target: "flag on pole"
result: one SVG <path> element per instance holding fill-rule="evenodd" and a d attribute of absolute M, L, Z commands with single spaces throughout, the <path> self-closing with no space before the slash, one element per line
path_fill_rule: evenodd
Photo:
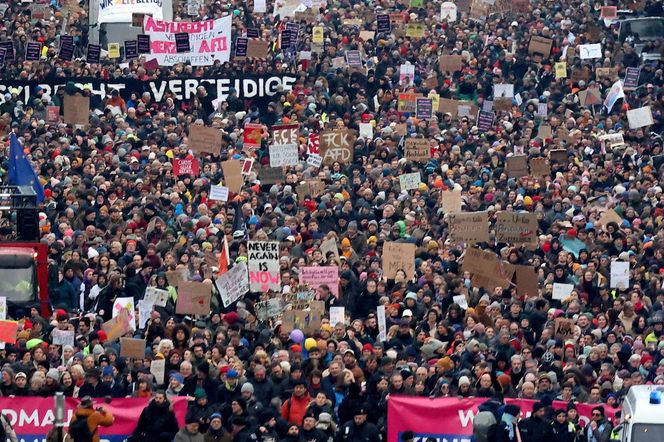
<path fill-rule="evenodd" d="M 218 276 L 220 276 L 227 272 L 229 263 L 229 254 L 228 245 L 225 235 L 222 239 L 222 244 L 218 268 Z"/>
<path fill-rule="evenodd" d="M 25 155 L 23 148 L 13 132 L 10 137 L 10 147 L 9 168 L 8 172 L 9 176 L 9 184 L 19 186 L 31 186 L 34 190 L 37 196 L 37 203 L 40 204 L 44 199 L 44 189 L 36 173 L 27 157 Z"/>

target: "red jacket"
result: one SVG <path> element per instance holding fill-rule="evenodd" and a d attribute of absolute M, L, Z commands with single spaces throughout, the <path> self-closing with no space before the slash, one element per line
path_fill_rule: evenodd
<path fill-rule="evenodd" d="M 300 426 L 302 425 L 304 416 L 306 412 L 307 407 L 311 400 L 309 393 L 307 392 L 302 397 L 298 398 L 293 394 L 290 399 L 284 402 L 281 408 L 281 414 L 282 418 L 292 424 Z"/>

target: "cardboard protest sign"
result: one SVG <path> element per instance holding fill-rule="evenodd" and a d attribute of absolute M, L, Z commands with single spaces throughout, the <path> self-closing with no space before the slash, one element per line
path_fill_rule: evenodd
<path fill-rule="evenodd" d="M 280 291 L 281 287 L 279 260 L 279 243 L 271 241 L 248 241 L 248 264 L 250 287 L 250 291 L 261 292 L 265 292 L 269 290 Z"/>
<path fill-rule="evenodd" d="M 520 265 L 515 265 L 515 275 L 518 295 L 526 298 L 531 297 L 537 297 L 539 294 L 539 290 L 538 278 L 534 268 L 530 266 Z"/>
<path fill-rule="evenodd" d="M 595 69 L 596 79 L 600 80 L 605 78 L 612 81 L 617 80 L 619 72 L 619 68 L 616 67 L 612 68 L 606 68 L 602 67 Z"/>
<path fill-rule="evenodd" d="M 512 244 L 537 244 L 537 233 L 538 227 L 537 216 L 533 213 L 500 212 L 497 214 L 496 231 L 496 239 L 501 242 L 506 242 Z"/>
<path fill-rule="evenodd" d="M 574 337 L 574 321 L 575 320 L 561 317 L 555 318 L 554 327 L 554 335 L 561 340 L 565 340 Z"/>
<path fill-rule="evenodd" d="M 399 175 L 399 179 L 400 185 L 401 190 L 413 190 L 418 189 L 421 183 L 421 179 L 420 172 L 414 172 L 412 173 L 408 173 Z"/>
<path fill-rule="evenodd" d="M 198 153 L 206 153 L 219 154 L 221 149 L 222 139 L 222 132 L 217 128 L 194 125 L 189 126 L 188 147 L 191 150 Z"/>
<path fill-rule="evenodd" d="M 301 182 L 296 187 L 296 194 L 302 197 L 304 197 L 308 195 L 314 198 L 318 196 L 323 192 L 325 188 L 325 184 L 322 180 L 318 179 L 312 179 L 310 180 L 305 180 Z"/>
<path fill-rule="evenodd" d="M 479 272 L 473 274 L 471 280 L 471 285 L 474 287 L 481 287 L 488 291 L 494 291 L 496 287 L 509 288 L 511 285 L 511 281 L 515 271 L 515 266 L 506 262 L 500 261 L 496 258 L 492 266 L 484 268 Z"/>
<path fill-rule="evenodd" d="M 269 51 L 270 46 L 270 42 L 265 40 L 252 38 L 248 40 L 246 54 L 247 58 L 258 58 L 263 59 L 267 58 Z"/>
<path fill-rule="evenodd" d="M 199 164 L 198 159 L 194 158 L 187 158 L 183 159 L 173 159 L 173 172 L 175 176 L 189 175 L 193 177 L 197 177 L 199 173 Z"/>
<path fill-rule="evenodd" d="M 649 126 L 654 124 L 653 118 L 650 106 L 645 106 L 640 108 L 635 109 L 631 109 L 627 111 L 627 116 L 629 124 L 630 129 L 637 129 L 642 127 Z"/>
<path fill-rule="evenodd" d="M 223 306 L 227 307 L 243 297 L 250 290 L 249 281 L 249 276 L 247 264 L 243 262 L 238 262 L 229 270 L 218 278 L 215 282 L 222 300 Z"/>
<path fill-rule="evenodd" d="M 451 72 L 462 71 L 464 64 L 464 60 L 462 55 L 458 55 L 441 55 L 439 58 L 439 67 L 441 72 Z"/>
<path fill-rule="evenodd" d="M 330 238 L 322 241 L 320 247 L 321 251 L 326 258 L 328 257 L 328 254 L 332 254 L 337 260 L 339 257 L 339 253 L 338 246 L 337 242 L 335 238 Z"/>
<path fill-rule="evenodd" d="M 579 100 L 582 106 L 589 107 L 602 104 L 601 92 L 598 87 L 590 87 L 587 89 L 579 92 Z"/>
<path fill-rule="evenodd" d="M 209 315 L 210 311 L 211 294 L 212 294 L 210 285 L 198 282 L 185 281 L 180 283 L 177 290 L 178 295 L 176 305 L 176 314 L 183 314 L 200 315 L 202 316 Z"/>
<path fill-rule="evenodd" d="M 530 161 L 530 175 L 534 177 L 539 178 L 547 176 L 550 174 L 551 170 L 546 158 L 540 157 L 536 158 L 532 158 Z"/>
<path fill-rule="evenodd" d="M 555 65 L 555 75 L 556 79 L 562 79 L 567 78 L 567 63 L 565 62 L 557 62 Z"/>
<path fill-rule="evenodd" d="M 609 209 L 602 212 L 599 219 L 598 223 L 605 228 L 609 223 L 614 222 L 619 226 L 623 224 L 623 220 L 614 209 Z"/>
<path fill-rule="evenodd" d="M 403 270 L 406 274 L 406 279 L 411 280 L 415 275 L 415 254 L 416 244 L 386 241 L 383 246 L 382 263 L 383 275 L 388 279 L 394 279 L 398 270 Z"/>
<path fill-rule="evenodd" d="M 441 207 L 444 213 L 454 213 L 462 211 L 462 205 L 461 190 L 453 189 L 454 190 L 444 191 L 446 190 L 441 191 Z"/>
<path fill-rule="evenodd" d="M 316 291 L 323 283 L 329 287 L 331 292 L 335 297 L 339 298 L 339 272 L 337 266 L 310 266 L 308 267 L 300 267 L 299 279 L 300 283 L 307 285 Z"/>
<path fill-rule="evenodd" d="M 417 94 L 407 93 L 399 94 L 398 99 L 397 107 L 399 112 L 409 112 L 415 115 L 417 107 L 417 98 L 422 95 Z"/>
<path fill-rule="evenodd" d="M 554 149 L 549 151 L 549 158 L 551 162 L 556 162 L 560 164 L 565 164 L 563 163 L 567 162 L 568 156 L 567 150 L 563 149 Z"/>
<path fill-rule="evenodd" d="M 600 9 L 600 18 L 608 20 L 612 20 L 617 19 L 618 16 L 617 11 L 617 7 L 615 6 L 602 6 Z"/>
<path fill-rule="evenodd" d="M 430 141 L 426 139 L 420 138 L 406 138 L 404 145 L 404 155 L 406 159 L 413 161 L 421 161 L 426 162 L 431 158 L 430 145 Z"/>
<path fill-rule="evenodd" d="M 528 53 L 531 54 L 540 56 L 545 59 L 549 57 L 552 47 L 553 43 L 553 39 L 537 36 L 532 36 L 529 43 L 528 49 Z"/>
<path fill-rule="evenodd" d="M 473 274 L 478 273 L 485 273 L 495 268 L 499 265 L 499 261 L 495 253 L 489 251 L 485 251 L 478 248 L 468 247 L 464 253 L 462 265 L 462 271 L 467 271 Z"/>
<path fill-rule="evenodd" d="M 132 358 L 137 359 L 141 359 L 145 357 L 146 341 L 145 339 L 121 338 L 120 343 L 121 348 L 120 355 L 122 357 Z"/>
<path fill-rule="evenodd" d="M 610 288 L 617 288 L 623 290 L 629 288 L 630 282 L 630 272 L 629 274 L 630 263 L 627 261 L 612 261 L 610 269 Z"/>
<path fill-rule="evenodd" d="M 166 275 L 167 279 L 169 285 L 173 287 L 178 287 L 180 283 L 187 280 L 187 270 L 183 268 L 169 271 L 166 271 Z"/>
<path fill-rule="evenodd" d="M 150 304 L 156 306 L 165 307 L 170 297 L 168 290 L 159 289 L 155 287 L 147 287 L 144 296 L 144 300 Z"/>
<path fill-rule="evenodd" d="M 506 166 L 507 172 L 509 177 L 514 178 L 520 178 L 529 175 L 528 164 L 528 157 L 525 155 L 514 155 L 506 158 Z"/>
<path fill-rule="evenodd" d="M 0 342 L 7 344 L 15 344 L 18 326 L 18 321 L 0 320 Z"/>
<path fill-rule="evenodd" d="M 65 95 L 63 104 L 64 108 L 64 122 L 68 124 L 77 125 L 87 125 L 88 123 L 90 104 L 90 97 Z"/>
<path fill-rule="evenodd" d="M 489 241 L 488 220 L 488 212 L 484 212 L 462 213 L 452 213 L 448 215 L 449 235 L 449 239 L 456 243 L 463 242 L 472 243 Z"/>
<path fill-rule="evenodd" d="M 328 165 L 337 162 L 347 164 L 352 163 L 354 156 L 355 131 L 347 129 L 338 129 L 336 130 L 322 132 L 320 136 L 320 154 L 323 159 L 323 164 Z"/>
<path fill-rule="evenodd" d="M 231 192 L 235 193 L 239 193 L 244 183 L 244 178 L 242 174 L 242 168 L 243 162 L 238 160 L 228 160 L 221 163 L 224 176 L 224 184 L 228 187 Z"/>
<path fill-rule="evenodd" d="M 283 183 L 284 179 L 283 171 L 281 167 L 276 168 L 266 167 L 262 167 L 259 171 L 258 175 L 261 185 L 276 184 Z"/>
<path fill-rule="evenodd" d="M 131 331 L 131 327 L 129 319 L 129 311 L 126 309 L 122 309 L 118 314 L 110 320 L 104 323 L 101 328 L 106 332 L 107 336 L 107 342 L 112 342 Z"/>

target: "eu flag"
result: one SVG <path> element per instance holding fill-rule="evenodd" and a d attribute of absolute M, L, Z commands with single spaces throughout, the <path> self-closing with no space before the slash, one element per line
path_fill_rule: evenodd
<path fill-rule="evenodd" d="M 40 204 L 44 199 L 44 189 L 37 175 L 25 154 L 23 148 L 13 132 L 10 137 L 9 175 L 9 184 L 20 186 L 31 186 L 37 195 L 37 203 Z"/>

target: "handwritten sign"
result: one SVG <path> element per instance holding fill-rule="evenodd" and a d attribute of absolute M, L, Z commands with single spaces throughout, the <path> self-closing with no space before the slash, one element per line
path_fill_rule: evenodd
<path fill-rule="evenodd" d="M 215 282 L 222 300 L 224 307 L 227 307 L 243 297 L 250 290 L 249 281 L 249 275 L 247 265 L 243 262 L 238 262 L 229 270 L 218 278 Z"/>
<path fill-rule="evenodd" d="M 630 278 L 629 271 L 630 263 L 627 261 L 612 261 L 610 271 L 610 284 L 611 288 L 617 288 L 623 290 L 629 288 L 629 284 Z"/>
<path fill-rule="evenodd" d="M 403 270 L 406 274 L 406 279 L 411 280 L 415 275 L 415 252 L 416 248 L 415 244 L 405 243 L 386 241 L 383 247 L 382 262 L 383 272 L 386 279 L 394 279 L 398 270 Z"/>
<path fill-rule="evenodd" d="M 130 325 L 129 318 L 129 311 L 126 309 L 122 309 L 117 315 L 110 320 L 104 323 L 101 328 L 107 333 L 107 342 L 113 342 L 132 330 Z"/>
<path fill-rule="evenodd" d="M 506 158 L 506 166 L 507 172 L 509 177 L 514 178 L 520 178 L 529 175 L 528 162 L 528 157 L 525 155 L 514 155 Z"/>
<path fill-rule="evenodd" d="M 429 140 L 421 138 L 409 138 L 405 140 L 404 147 L 404 155 L 406 159 L 414 161 L 420 161 L 427 162 L 431 157 L 430 148 L 430 144 Z"/>
<path fill-rule="evenodd" d="M 189 126 L 188 148 L 191 150 L 198 153 L 208 153 L 219 154 L 221 149 L 222 139 L 222 132 L 216 128 L 194 125 Z"/>
<path fill-rule="evenodd" d="M 159 384 L 163 384 L 165 375 L 165 367 L 166 359 L 154 359 L 150 364 L 150 372 L 154 377 L 158 385 Z"/>
<path fill-rule="evenodd" d="M 284 177 L 282 168 L 276 168 L 264 167 L 259 170 L 259 178 L 261 185 L 274 184 L 282 183 L 284 181 Z"/>
<path fill-rule="evenodd" d="M 447 191 L 441 191 L 441 206 L 444 213 L 462 212 L 462 205 L 461 190 L 454 189 Z"/>
<path fill-rule="evenodd" d="M 210 285 L 198 282 L 182 281 L 178 287 L 178 295 L 176 305 L 176 314 L 188 314 L 205 316 L 210 314 L 211 290 Z"/>
<path fill-rule="evenodd" d="M 488 212 L 474 212 L 472 213 L 451 213 L 448 220 L 449 228 L 449 237 L 452 241 L 457 243 L 462 242 L 472 243 L 489 241 L 488 224 Z"/>
<path fill-rule="evenodd" d="M 341 306 L 334 306 L 330 308 L 330 325 L 335 326 L 338 324 L 345 324 L 345 307 Z"/>
<path fill-rule="evenodd" d="M 120 338 L 120 343 L 121 348 L 120 355 L 122 357 L 132 358 L 137 359 L 141 359 L 145 357 L 146 339 Z"/>
<path fill-rule="evenodd" d="M 553 286 L 552 299 L 559 300 L 563 300 L 570 296 L 575 286 L 572 284 L 554 283 Z"/>
<path fill-rule="evenodd" d="M 337 266 L 312 266 L 308 267 L 300 267 L 299 279 L 301 284 L 305 284 L 315 290 L 319 287 L 324 284 L 328 286 L 335 297 L 339 298 L 339 272 Z"/>
<path fill-rule="evenodd" d="M 75 330 L 66 330 L 54 329 L 52 332 L 52 340 L 53 344 L 62 346 L 67 345 L 74 346 L 75 338 Z"/>
<path fill-rule="evenodd" d="M 77 96 L 65 95 L 64 100 L 64 122 L 68 124 L 77 125 L 87 125 L 88 123 L 90 104 L 90 97 Z"/>
<path fill-rule="evenodd" d="M 537 216 L 533 213 L 500 212 L 497 214 L 496 229 L 496 239 L 501 242 L 505 242 L 513 244 L 537 244 L 537 231 L 538 227 Z"/>
<path fill-rule="evenodd" d="M 320 136 L 320 153 L 323 159 L 323 164 L 328 165 L 337 162 L 347 164 L 352 163 L 354 156 L 355 131 L 347 129 L 339 129 L 337 130 L 322 132 Z"/>
<path fill-rule="evenodd" d="M 244 183 L 244 178 L 242 172 L 243 162 L 238 160 L 228 160 L 221 163 L 224 176 L 224 184 L 228 187 L 230 192 L 239 193 Z"/>
<path fill-rule="evenodd" d="M 279 260 L 279 243 L 270 241 L 248 241 L 248 264 L 250 287 L 250 291 L 263 292 L 270 290 L 280 291 L 281 287 Z"/>
<path fill-rule="evenodd" d="M 627 115 L 628 120 L 630 129 L 637 129 L 642 127 L 649 126 L 654 124 L 653 118 L 650 106 L 645 106 L 640 108 L 628 110 Z"/>
<path fill-rule="evenodd" d="M 228 201 L 229 195 L 229 188 L 224 186 L 217 185 L 213 185 L 210 187 L 209 198 L 212 201 L 221 201 L 223 202 Z"/>
<path fill-rule="evenodd" d="M 534 177 L 539 178 L 547 176 L 550 174 L 551 170 L 546 158 L 540 157 L 536 158 L 532 158 L 530 161 L 530 174 Z"/>
<path fill-rule="evenodd" d="M 270 167 L 293 166 L 298 164 L 298 145 L 294 143 L 287 144 L 273 144 L 269 149 Z"/>
<path fill-rule="evenodd" d="M 198 159 L 194 158 L 187 158 L 183 159 L 173 159 L 173 172 L 175 176 L 189 175 L 193 177 L 197 177 L 199 173 L 199 164 Z"/>
<path fill-rule="evenodd" d="M 405 191 L 411 190 L 418 189 L 421 183 L 421 179 L 420 172 L 412 172 L 414 173 L 400 174 L 399 177 L 400 186 L 401 190 L 407 190 Z"/>
<path fill-rule="evenodd" d="M 574 336 L 574 321 L 571 319 L 559 317 L 555 319 L 554 326 L 554 335 L 562 340 L 570 338 Z"/>

